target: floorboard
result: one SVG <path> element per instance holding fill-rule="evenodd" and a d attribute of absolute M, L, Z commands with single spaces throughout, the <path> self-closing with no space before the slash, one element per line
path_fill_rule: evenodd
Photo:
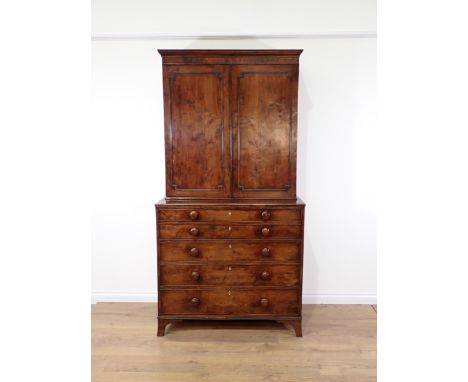
<path fill-rule="evenodd" d="M 165 337 L 157 337 L 156 304 L 144 303 L 98 303 L 92 307 L 92 382 L 166 382 L 205 381 L 209 382 L 254 381 L 299 382 L 307 381 L 322 382 L 376 382 L 376 312 L 371 305 L 303 305 L 303 338 L 296 338 L 292 329 L 274 322 L 262 321 L 233 322 L 213 321 L 187 321 L 167 327 Z"/>

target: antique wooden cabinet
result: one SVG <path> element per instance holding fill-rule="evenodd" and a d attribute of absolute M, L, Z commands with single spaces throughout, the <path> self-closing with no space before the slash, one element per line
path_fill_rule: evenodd
<path fill-rule="evenodd" d="M 297 336 L 301 336 L 302 279 L 304 203 L 296 197 L 296 155 L 298 75 L 300 50 L 159 50 L 163 60 L 163 77 L 165 134 L 166 198 L 156 204 L 158 273 L 158 336 L 164 335 L 166 324 L 188 319 L 268 319 L 292 324 Z"/>

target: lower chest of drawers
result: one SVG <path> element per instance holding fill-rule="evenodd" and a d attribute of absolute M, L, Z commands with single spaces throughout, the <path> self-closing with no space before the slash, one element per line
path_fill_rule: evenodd
<path fill-rule="evenodd" d="M 271 205 L 242 206 L 220 205 L 156 205 L 158 252 L 158 318 L 161 325 L 157 335 L 164 335 L 165 324 L 177 319 L 258 319 L 291 320 L 300 325 L 301 309 L 304 205 L 289 206 Z"/>

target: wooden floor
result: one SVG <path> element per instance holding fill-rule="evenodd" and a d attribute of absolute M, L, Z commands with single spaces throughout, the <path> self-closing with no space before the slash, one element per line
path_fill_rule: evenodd
<path fill-rule="evenodd" d="M 92 382 L 183 382 L 187 381 L 228 382 L 255 382 L 259 381 L 292 382 L 310 381 L 319 382 L 368 382 L 376 380 L 376 310 L 370 305 L 303 305 L 303 338 L 296 338 L 291 328 L 272 322 L 184 322 L 167 327 L 165 337 L 156 337 L 156 304 L 138 303 L 98 303 L 92 307 Z"/>

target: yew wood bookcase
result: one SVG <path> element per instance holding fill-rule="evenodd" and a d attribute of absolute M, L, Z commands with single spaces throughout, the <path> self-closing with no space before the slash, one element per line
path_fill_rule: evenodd
<path fill-rule="evenodd" d="M 301 336 L 303 241 L 305 204 L 296 196 L 296 165 L 299 56 L 303 50 L 159 50 L 163 63 L 164 122 L 165 142 L 166 197 L 156 204 L 157 230 L 158 322 L 158 336 L 163 336 L 167 324 L 190 319 L 243 320 L 267 319 L 292 324 L 297 336 Z"/>

